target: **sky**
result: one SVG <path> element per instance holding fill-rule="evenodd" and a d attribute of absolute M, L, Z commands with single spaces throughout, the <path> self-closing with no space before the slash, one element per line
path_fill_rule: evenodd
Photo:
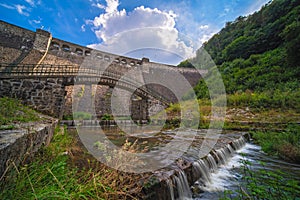
<path fill-rule="evenodd" d="M 138 58 L 147 57 L 152 61 L 176 65 L 181 61 L 194 56 L 197 49 L 199 49 L 203 43 L 224 27 L 226 22 L 233 21 L 239 16 L 246 16 L 258 10 L 270 0 L 155 0 L 0 0 L 0 6 L 1 20 L 5 21 L 30 30 L 42 29 L 50 32 L 53 37 L 84 46 L 121 55 Z"/>

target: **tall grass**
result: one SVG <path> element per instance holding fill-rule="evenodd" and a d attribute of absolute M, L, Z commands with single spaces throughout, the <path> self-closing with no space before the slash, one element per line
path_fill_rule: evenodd
<path fill-rule="evenodd" d="M 36 112 L 26 106 L 22 105 L 20 101 L 18 100 L 6 97 L 2 97 L 4 98 L 0 98 L 0 126 L 3 125 L 7 125 L 11 124 L 15 122 L 27 122 L 40 120 Z"/>
<path fill-rule="evenodd" d="M 129 176 L 123 175 L 119 172 L 107 168 L 99 163 L 90 156 L 82 151 L 75 145 L 76 141 L 73 136 L 57 130 L 51 143 L 48 147 L 43 148 L 30 164 L 23 164 L 20 168 L 15 167 L 13 162 L 10 166 L 11 169 L 0 182 L 1 195 L 0 199 L 137 199 L 129 191 L 134 186 L 137 192 L 140 189 L 136 186 L 137 182 Z M 123 182 L 120 180 L 121 175 Z"/>

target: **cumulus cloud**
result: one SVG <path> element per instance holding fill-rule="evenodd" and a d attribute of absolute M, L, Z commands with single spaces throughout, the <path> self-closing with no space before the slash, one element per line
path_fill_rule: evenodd
<path fill-rule="evenodd" d="M 91 25 L 97 37 L 101 42 L 97 44 L 92 44 L 88 46 L 94 48 L 101 50 L 123 55 L 140 49 L 156 49 L 163 50 L 166 52 L 171 52 L 178 55 L 184 59 L 188 58 L 194 55 L 194 51 L 192 43 L 183 35 L 179 33 L 176 27 L 176 14 L 171 10 L 167 11 L 163 11 L 156 8 L 148 8 L 143 6 L 137 7 L 130 12 L 128 12 L 124 9 L 118 11 L 119 1 L 117 0 L 106 0 L 106 4 L 105 8 L 105 13 L 101 14 L 92 20 L 86 22 Z M 156 61 L 160 61 L 158 57 Z M 146 51 L 143 53 L 147 54 Z M 146 57 L 150 55 L 145 55 Z"/>

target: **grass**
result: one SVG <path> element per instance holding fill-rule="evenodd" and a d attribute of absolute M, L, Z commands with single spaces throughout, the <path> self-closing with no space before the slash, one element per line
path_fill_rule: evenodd
<path fill-rule="evenodd" d="M 0 111 L 1 109 L 0 116 L 0 129 L 12 129 L 14 123 L 22 122 L 26 122 L 37 121 L 40 119 L 36 112 L 26 106 L 22 105 L 21 102 L 15 99 L 10 98 L 6 97 L 2 97 L 4 98 L 0 98 Z"/>
<path fill-rule="evenodd" d="M 50 145 L 41 149 L 30 164 L 23 163 L 18 169 L 13 162 L 9 165 L 11 169 L 0 181 L 1 199 L 136 199 L 140 198 L 139 193 L 143 187 L 136 181 L 137 177 L 140 181 L 142 175 L 137 175 L 127 174 L 113 170 L 101 164 L 90 155 L 83 150 L 76 137 L 65 130 L 61 128 L 57 128 L 52 141 Z"/>
<path fill-rule="evenodd" d="M 255 141 L 261 146 L 263 151 L 271 155 L 274 155 L 291 162 L 300 163 L 300 125 L 298 124 L 291 124 L 287 126 L 287 128 L 283 131 L 279 132 L 267 131 L 258 131 L 252 132 L 252 136 Z"/>
<path fill-rule="evenodd" d="M 227 190 L 224 192 L 224 196 L 219 199 L 226 200 L 259 199 L 265 199 L 272 200 L 283 199 L 290 200 L 299 199 L 300 187 L 299 182 L 293 177 L 280 170 L 271 171 L 267 169 L 266 164 L 262 162 L 260 163 L 262 167 L 259 169 L 253 170 L 252 163 L 248 160 L 242 160 L 241 162 L 242 166 L 240 170 L 243 176 L 242 178 L 243 182 L 238 189 L 233 191 Z"/>
<path fill-rule="evenodd" d="M 300 115 L 298 110 L 287 108 L 261 108 L 248 106 L 247 100 L 237 105 L 232 105 L 231 102 L 228 106 L 227 104 L 225 121 L 223 129 L 246 130 L 267 129 L 271 130 L 276 129 L 278 130 L 286 128 L 287 124 L 292 123 L 298 123 Z M 193 108 L 193 101 L 185 101 L 178 104 L 173 104 L 168 108 L 166 109 L 167 115 L 167 128 L 179 126 L 181 114 L 180 113 L 183 109 L 190 110 L 190 118 L 193 119 L 193 116 L 197 116 L 197 110 Z M 199 128 L 208 128 L 210 123 L 211 119 L 217 121 L 219 119 L 213 119 L 211 115 L 211 108 L 210 101 L 206 99 L 201 99 L 203 100 L 198 100 L 200 117 Z M 252 93 L 246 94 L 248 95 L 242 94 L 241 96 L 235 95 L 233 96 L 237 99 L 242 98 L 243 100 L 245 96 L 252 97 Z M 231 101 L 232 96 L 228 96 L 228 101 Z M 163 112 L 161 112 L 156 115 L 158 116 L 162 116 Z M 217 105 L 214 110 L 220 109 Z M 188 119 L 189 115 L 183 119 Z M 251 102 L 252 100 L 248 100 Z"/>

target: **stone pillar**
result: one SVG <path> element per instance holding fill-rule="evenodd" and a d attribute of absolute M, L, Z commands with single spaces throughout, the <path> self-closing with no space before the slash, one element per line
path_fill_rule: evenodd
<path fill-rule="evenodd" d="M 94 113 L 95 108 L 94 101 L 94 96 L 92 92 L 92 85 L 90 84 L 86 84 L 81 86 L 82 88 L 82 96 L 79 97 L 78 107 L 77 107 L 76 111 L 83 112 L 92 113 L 90 114 Z"/>
<path fill-rule="evenodd" d="M 132 120 L 136 122 L 140 122 L 140 124 L 143 120 L 147 120 L 149 119 L 148 104 L 148 99 L 144 98 L 146 99 L 137 98 L 133 98 L 131 102 L 131 116 Z"/>

